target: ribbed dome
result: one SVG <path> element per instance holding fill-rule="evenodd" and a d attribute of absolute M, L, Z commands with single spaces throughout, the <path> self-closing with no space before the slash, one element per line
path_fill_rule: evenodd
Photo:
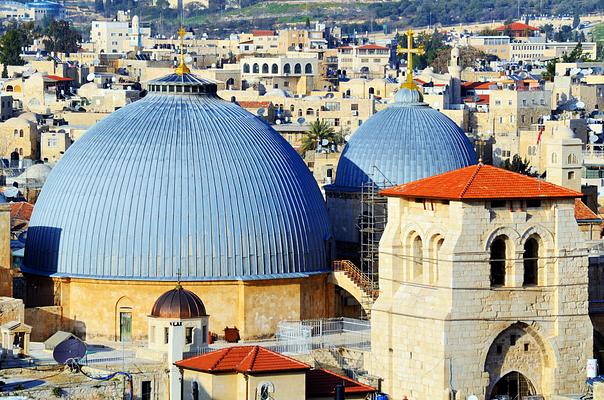
<path fill-rule="evenodd" d="M 366 183 L 373 182 L 377 184 L 401 184 L 471 165 L 477 162 L 476 154 L 471 143 L 462 130 L 448 117 L 436 110 L 416 101 L 421 101 L 421 96 L 416 96 L 410 89 L 400 89 L 394 103 L 370 118 L 354 133 L 344 149 L 337 168 L 335 184 L 330 189 L 357 191 Z"/>
<path fill-rule="evenodd" d="M 207 315 L 205 307 L 201 299 L 194 293 L 185 289 L 184 290 L 179 284 L 176 288 L 164 293 L 158 298 L 154 304 L 150 316 L 162 318 L 172 318 L 187 319 L 203 317 Z"/>
<path fill-rule="evenodd" d="M 214 95 L 216 85 L 190 75 L 183 78 L 172 75 L 149 83 L 150 93 L 145 97 L 113 113 L 90 129 L 84 136 L 72 145 L 51 173 L 40 195 L 30 222 L 23 271 L 44 275 L 115 279 L 176 280 L 179 272 L 185 280 L 261 279 L 305 276 L 309 273 L 329 270 L 331 236 L 324 200 L 314 179 L 302 160 L 287 142 L 267 124 L 235 104 L 223 101 Z"/>

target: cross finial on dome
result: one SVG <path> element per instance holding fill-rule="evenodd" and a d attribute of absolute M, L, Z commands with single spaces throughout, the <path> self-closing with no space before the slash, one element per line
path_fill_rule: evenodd
<path fill-rule="evenodd" d="M 175 73 L 180 76 L 182 76 L 190 73 L 190 69 L 186 66 L 184 58 L 184 35 L 185 37 L 186 32 L 183 26 L 181 25 L 180 30 L 179 28 L 178 34 L 180 38 L 180 63 L 178 67 L 176 68 Z"/>
<path fill-rule="evenodd" d="M 401 83 L 401 88 L 414 89 L 418 89 L 413 80 L 413 54 L 423 55 L 425 51 L 422 45 L 416 48 L 413 47 L 413 29 L 408 29 L 406 34 L 407 38 L 407 48 L 402 47 L 400 44 L 397 47 L 397 54 L 400 58 L 405 52 L 407 55 L 407 67 L 406 80 L 402 85 Z"/>

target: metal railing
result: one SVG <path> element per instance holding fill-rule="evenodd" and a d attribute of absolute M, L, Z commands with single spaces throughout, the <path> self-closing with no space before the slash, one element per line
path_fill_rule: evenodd
<path fill-rule="evenodd" d="M 374 300 L 378 297 L 379 291 L 374 288 L 374 283 L 372 279 L 366 274 L 361 271 L 355 264 L 348 260 L 334 260 L 332 266 L 334 272 L 343 272 L 347 274 L 349 278 L 363 290 L 365 294 Z"/>

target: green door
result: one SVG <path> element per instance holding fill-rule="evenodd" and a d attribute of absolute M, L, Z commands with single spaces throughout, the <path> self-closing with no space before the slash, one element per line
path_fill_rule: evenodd
<path fill-rule="evenodd" d="M 125 342 L 130 342 L 132 339 L 131 333 L 132 329 L 132 312 L 120 312 L 120 341 Z"/>

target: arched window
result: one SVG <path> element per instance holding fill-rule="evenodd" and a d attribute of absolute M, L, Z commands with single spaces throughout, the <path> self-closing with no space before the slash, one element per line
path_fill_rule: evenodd
<path fill-rule="evenodd" d="M 413 240 L 412 245 L 412 260 L 413 266 L 412 270 L 414 279 L 421 279 L 423 272 L 423 246 L 421 238 L 418 234 Z"/>
<path fill-rule="evenodd" d="M 308 108 L 306 111 L 306 115 L 309 116 L 315 115 L 314 114 L 314 110 L 312 108 Z"/>
<path fill-rule="evenodd" d="M 294 74 L 301 74 L 302 68 L 300 63 L 296 63 L 294 67 Z"/>
<path fill-rule="evenodd" d="M 290 112 L 294 112 L 295 111 L 295 107 L 292 103 L 290 106 Z"/>
<path fill-rule="evenodd" d="M 265 74 L 269 73 L 269 65 L 266 63 L 264 63 L 262 67 L 262 73 L 266 73 Z"/>
<path fill-rule="evenodd" d="M 506 242 L 505 237 L 498 237 L 492 242 L 490 250 L 490 278 L 491 286 L 501 286 L 505 285 L 506 263 Z"/>
<path fill-rule="evenodd" d="M 9 84 L 6 88 L 6 92 L 13 92 L 13 87 L 10 85 Z"/>
<path fill-rule="evenodd" d="M 19 135 L 20 137 L 24 137 L 24 132 L 21 128 L 21 130 L 19 130 Z"/>
<path fill-rule="evenodd" d="M 305 73 L 308 74 L 312 74 L 313 72 L 312 64 L 311 63 L 307 63 L 305 66 Z"/>
<path fill-rule="evenodd" d="M 551 156 L 551 161 L 553 164 L 557 163 L 557 155 L 556 153 L 552 153 Z"/>
<path fill-rule="evenodd" d="M 375 89 L 372 87 L 371 86 L 368 90 L 368 94 L 371 95 L 373 95 L 375 93 Z"/>
<path fill-rule="evenodd" d="M 287 74 L 291 73 L 291 67 L 289 63 L 286 63 L 283 67 L 283 73 Z"/>
<path fill-rule="evenodd" d="M 192 397 L 192 400 L 199 400 L 199 384 L 195 381 L 193 381 L 192 384 L 192 389 L 191 393 Z"/>
<path fill-rule="evenodd" d="M 577 163 L 577 158 L 575 154 L 572 154 L 572 163 L 575 164 Z"/>
<path fill-rule="evenodd" d="M 523 259 L 524 269 L 524 278 L 523 285 L 538 285 L 538 266 L 539 248 L 539 244 L 536 238 L 531 237 L 525 242 L 524 249 Z"/>
<path fill-rule="evenodd" d="M 17 129 L 14 129 L 14 137 L 18 137 L 19 134 Z"/>
<path fill-rule="evenodd" d="M 259 73 L 259 64 L 255 63 L 254 63 L 252 68 L 252 72 L 255 73 Z"/>
<path fill-rule="evenodd" d="M 250 67 L 248 63 L 245 63 L 243 66 L 243 73 L 250 73 Z"/>
<path fill-rule="evenodd" d="M 567 163 L 570 164 L 572 163 L 572 155 L 569 154 L 567 159 Z"/>
<path fill-rule="evenodd" d="M 278 74 L 278 65 L 276 64 L 272 64 L 272 66 L 271 73 L 274 74 Z"/>

